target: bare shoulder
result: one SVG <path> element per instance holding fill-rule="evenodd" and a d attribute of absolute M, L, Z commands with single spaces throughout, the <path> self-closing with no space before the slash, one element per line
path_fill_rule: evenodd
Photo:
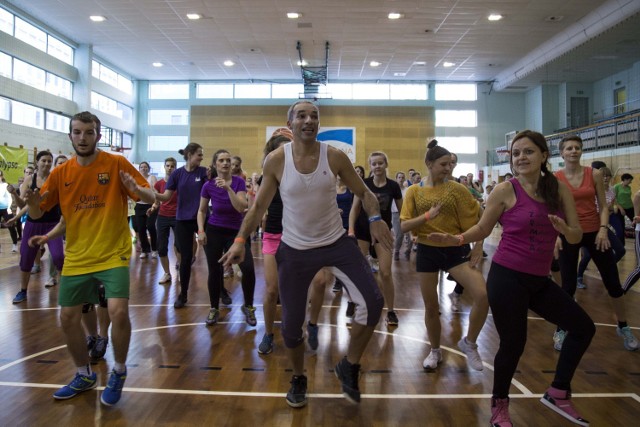
<path fill-rule="evenodd" d="M 500 201 L 504 202 L 515 196 L 514 188 L 512 183 L 508 181 L 504 181 L 504 182 L 497 184 L 491 193 L 488 199 L 494 199 L 494 201 Z"/>
<path fill-rule="evenodd" d="M 341 150 L 330 145 L 327 145 L 327 155 L 330 167 L 334 173 L 340 175 L 340 172 L 344 170 L 344 168 L 353 168 L 353 166 L 347 155 Z"/>
<path fill-rule="evenodd" d="M 272 152 L 268 154 L 264 161 L 263 168 L 263 179 L 268 177 L 273 178 L 275 177 L 279 183 L 281 177 L 284 166 L 285 158 L 284 147 L 282 146 Z"/>

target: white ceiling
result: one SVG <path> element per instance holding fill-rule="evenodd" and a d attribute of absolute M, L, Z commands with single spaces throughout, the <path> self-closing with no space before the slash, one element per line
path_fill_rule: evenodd
<path fill-rule="evenodd" d="M 20 8 L 37 20 L 77 43 L 90 44 L 98 57 L 140 80 L 237 80 L 302 82 L 296 43 L 301 42 L 303 58 L 312 66 L 323 66 L 325 62 L 325 43 L 329 42 L 328 81 L 494 81 L 496 90 L 515 88 L 522 90 L 546 82 L 592 82 L 628 68 L 640 59 L 640 0 L 313 0 L 0 0 Z M 489 22 L 486 17 L 494 11 L 505 16 L 500 22 Z M 104 23 L 92 23 L 87 17 L 98 14 L 108 18 Z M 194 12 L 204 15 L 200 21 L 189 21 L 185 14 Z M 388 12 L 401 12 L 404 18 L 394 21 L 387 19 Z M 300 19 L 290 20 L 285 15 L 292 11 L 303 13 Z M 229 58 L 237 64 L 226 68 L 223 62 Z M 152 68 L 152 62 L 163 62 L 163 68 Z M 452 68 L 443 68 L 444 61 L 456 63 Z M 372 60 L 382 64 L 376 68 L 369 66 Z"/>

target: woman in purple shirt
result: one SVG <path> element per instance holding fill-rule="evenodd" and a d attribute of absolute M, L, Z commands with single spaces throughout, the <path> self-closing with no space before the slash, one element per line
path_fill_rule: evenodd
<path fill-rule="evenodd" d="M 209 273 L 208 286 L 211 308 L 205 324 L 210 325 L 217 323 L 219 315 L 219 301 L 224 279 L 222 266 L 219 261 L 223 254 L 233 243 L 242 223 L 244 213 L 248 207 L 246 188 L 246 184 L 242 177 L 231 175 L 231 154 L 226 150 L 218 150 L 213 157 L 213 163 L 211 167 L 211 179 L 202 187 L 199 208 L 197 217 L 198 227 L 198 243 L 203 245 L 206 254 Z M 255 274 L 250 239 L 245 242 L 245 260 L 239 264 L 242 275 L 241 279 L 244 298 L 244 304 L 242 308 L 247 323 L 251 326 L 256 326 L 255 308 L 253 304 L 255 285 Z M 208 209 L 211 203 L 211 213 L 207 220 Z"/>
<path fill-rule="evenodd" d="M 178 198 L 176 214 L 176 223 L 174 232 L 176 243 L 181 255 L 179 274 L 180 278 L 181 291 L 174 305 L 176 309 L 184 307 L 187 302 L 187 295 L 189 287 L 191 272 L 191 266 L 194 254 L 193 245 L 194 236 L 197 230 L 197 217 L 200 192 L 207 179 L 207 171 L 205 167 L 200 166 L 203 158 L 203 150 L 199 144 L 192 142 L 179 152 L 187 163 L 170 175 L 163 194 L 156 193 L 156 200 L 163 202 L 169 201 L 175 190 L 178 194 Z"/>
<path fill-rule="evenodd" d="M 559 356 L 553 381 L 540 401 L 562 416 L 579 425 L 588 426 L 588 422 L 581 417 L 571 402 L 570 384 L 576 369 L 595 332 L 595 326 L 585 311 L 548 276 L 557 235 L 561 233 L 570 244 L 581 241 L 582 234 L 572 194 L 564 183 L 558 181 L 548 168 L 549 151 L 544 135 L 528 130 L 519 133 L 513 140 L 510 159 L 515 178 L 497 185 L 488 199 L 486 208 L 478 224 L 458 236 L 439 233 L 430 233 L 429 238 L 454 246 L 485 239 L 499 220 L 504 230 L 487 278 L 487 293 L 495 325 L 500 338 L 499 350 L 496 355 L 490 426 L 512 426 L 509 414 L 509 388 L 519 360 L 524 350 L 527 336 L 527 313 L 529 309 L 568 332 Z"/>

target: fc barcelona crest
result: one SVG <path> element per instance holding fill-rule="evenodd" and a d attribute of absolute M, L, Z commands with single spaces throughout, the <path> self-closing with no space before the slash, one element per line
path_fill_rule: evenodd
<path fill-rule="evenodd" d="M 98 183 L 101 185 L 106 185 L 110 182 L 110 178 L 109 173 L 99 173 L 98 176 Z"/>

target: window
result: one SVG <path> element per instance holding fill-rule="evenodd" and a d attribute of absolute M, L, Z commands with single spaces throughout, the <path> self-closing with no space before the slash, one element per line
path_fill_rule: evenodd
<path fill-rule="evenodd" d="M 233 99 L 234 95 L 234 84 L 223 84 L 201 83 L 196 84 L 196 97 L 200 99 L 204 98 L 219 99 Z"/>
<path fill-rule="evenodd" d="M 21 82 L 33 87 L 44 91 L 46 86 L 45 77 L 45 71 L 39 68 L 17 59 L 14 59 L 14 80 Z"/>
<path fill-rule="evenodd" d="M 43 31 L 15 16 L 15 37 L 31 45 L 44 52 L 47 52 L 47 34 Z"/>
<path fill-rule="evenodd" d="M 12 57 L 1 52 L 0 53 L 0 75 L 6 77 L 10 79 L 12 78 Z"/>
<path fill-rule="evenodd" d="M 189 125 L 189 110 L 149 110 L 148 115 L 148 125 Z"/>
<path fill-rule="evenodd" d="M 271 98 L 271 84 L 235 84 L 235 98 L 238 99 L 242 98 L 246 99 L 249 98 L 260 99 Z"/>
<path fill-rule="evenodd" d="M 435 110 L 435 123 L 436 127 L 477 127 L 477 112 L 474 110 Z"/>
<path fill-rule="evenodd" d="M 52 56 L 70 65 L 73 65 L 74 57 L 74 51 L 72 47 L 52 36 L 48 34 L 47 41 L 47 53 Z"/>
<path fill-rule="evenodd" d="M 458 154 L 477 154 L 477 137 L 467 136 L 469 137 L 464 136 L 462 137 L 437 137 L 438 145 L 439 145 L 449 150 L 450 152 Z"/>
<path fill-rule="evenodd" d="M 351 84 L 327 84 L 327 92 L 331 95 L 333 99 L 353 99 L 353 90 Z"/>
<path fill-rule="evenodd" d="M 72 98 L 72 83 L 67 80 L 50 73 L 46 73 L 46 91 L 54 95 L 71 100 Z"/>
<path fill-rule="evenodd" d="M 181 148 L 185 147 L 188 143 L 188 136 L 148 136 L 148 145 L 147 147 L 148 151 L 176 151 Z"/>
<path fill-rule="evenodd" d="M 2 31 L 13 36 L 14 30 L 14 15 L 4 9 L 0 8 L 0 31 Z"/>
<path fill-rule="evenodd" d="M 435 84 L 435 99 L 439 101 L 477 101 L 477 86 L 474 84 Z"/>
<path fill-rule="evenodd" d="M 458 164 L 453 173 L 455 174 L 454 177 L 459 177 L 463 175 L 465 176 L 469 173 L 475 174 L 474 175 L 474 180 L 478 178 L 478 165 L 475 163 L 458 163 Z"/>
<path fill-rule="evenodd" d="M 427 91 L 427 86 L 423 84 L 390 84 L 390 99 L 395 100 L 428 100 Z"/>
<path fill-rule="evenodd" d="M 0 98 L 0 119 L 9 121 L 11 118 L 11 101 L 5 98 Z"/>
<path fill-rule="evenodd" d="M 70 118 L 62 115 L 47 111 L 46 114 L 46 129 L 58 132 L 65 133 L 65 134 L 69 132 L 69 128 Z"/>
<path fill-rule="evenodd" d="M 92 91 L 91 96 L 91 107 L 105 113 L 119 117 L 118 115 L 117 102 L 114 100 L 98 93 Z"/>
<path fill-rule="evenodd" d="M 271 97 L 274 99 L 298 99 L 300 93 L 303 93 L 304 89 L 304 84 L 273 84 L 271 90 Z"/>
<path fill-rule="evenodd" d="M 44 110 L 41 108 L 15 101 L 12 101 L 12 113 L 11 115 L 12 123 L 19 125 L 40 129 L 44 129 Z"/>
<path fill-rule="evenodd" d="M 380 99 L 389 100 L 389 84 L 353 84 L 353 99 Z"/>
<path fill-rule="evenodd" d="M 124 92 L 128 94 L 132 94 L 133 90 L 133 83 L 130 79 L 118 74 L 117 84 L 117 88 Z"/>
<path fill-rule="evenodd" d="M 189 83 L 149 83 L 149 99 L 189 99 Z"/>
<path fill-rule="evenodd" d="M 91 72 L 93 77 L 106 83 L 128 94 L 133 93 L 133 82 L 128 78 L 120 74 L 108 67 L 102 64 L 97 61 L 93 60 Z"/>

